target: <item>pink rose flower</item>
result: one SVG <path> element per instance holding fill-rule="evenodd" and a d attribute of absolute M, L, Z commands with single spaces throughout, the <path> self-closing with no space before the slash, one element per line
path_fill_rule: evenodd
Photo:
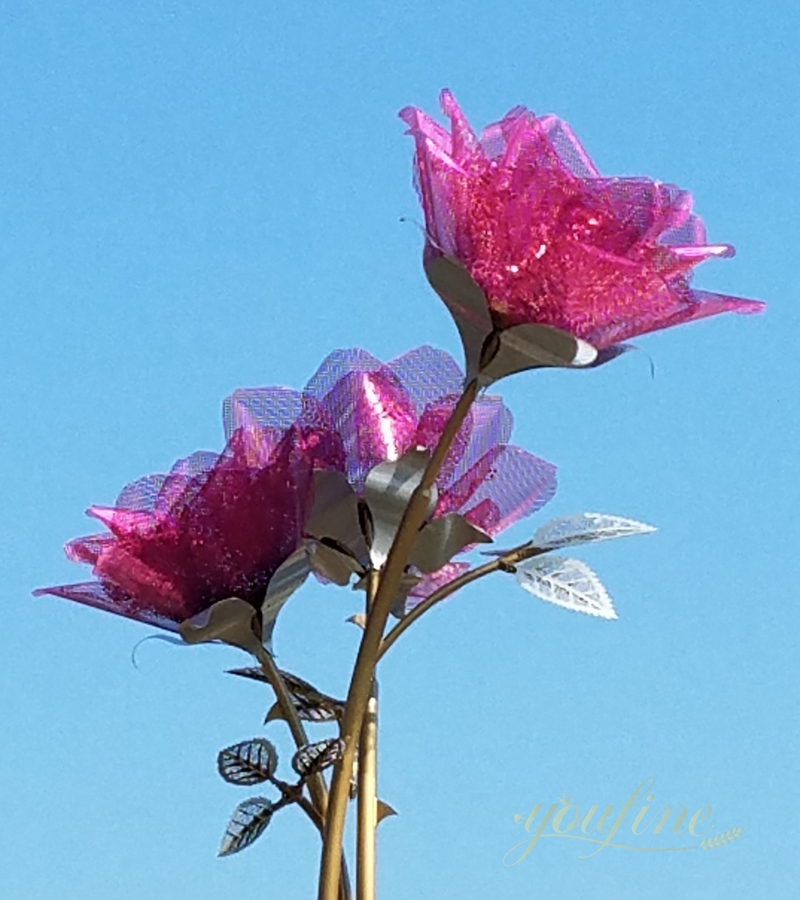
<path fill-rule="evenodd" d="M 733 256 L 733 248 L 725 244 L 708 244 L 702 220 L 692 212 L 692 195 L 676 187 L 645 178 L 603 178 L 567 124 L 552 115 L 539 117 L 519 106 L 476 136 L 449 90 L 441 92 L 441 106 L 450 123 L 449 133 L 418 108 L 406 107 L 400 113 L 416 143 L 416 181 L 424 212 L 427 235 L 426 260 L 445 254 L 461 263 L 485 294 L 495 329 L 530 323 L 556 327 L 602 350 L 634 336 L 727 311 L 752 314 L 765 308 L 760 302 L 691 289 L 690 278 L 693 267 L 708 258 Z"/>
<path fill-rule="evenodd" d="M 360 348 L 332 352 L 322 363 L 303 391 L 270 387 L 238 390 L 224 402 L 224 416 L 227 433 L 235 434 L 237 430 L 261 430 L 275 422 L 327 433 L 336 457 L 318 456 L 318 462 L 343 472 L 356 494 L 362 496 L 367 473 L 382 462 L 398 460 L 406 451 L 419 448 L 433 451 L 462 389 L 464 374 L 449 353 L 424 345 L 385 364 Z M 555 494 L 555 467 L 509 442 L 514 419 L 499 397 L 484 395 L 474 403 L 436 480 L 438 499 L 432 519 L 452 512 L 461 514 L 472 524 L 493 536 L 542 507 Z"/>
<path fill-rule="evenodd" d="M 464 374 L 448 353 L 423 345 L 385 364 L 360 348 L 332 352 L 322 363 L 303 391 L 269 387 L 237 390 L 223 405 L 227 433 L 251 429 L 260 430 L 275 422 L 313 428 L 333 436 L 328 445 L 337 449 L 337 458 L 327 459 L 327 466 L 342 473 L 356 497 L 363 500 L 368 472 L 383 463 L 396 461 L 408 451 L 434 449 L 463 388 Z M 483 395 L 474 403 L 436 479 L 437 500 L 430 522 L 455 512 L 476 528 L 492 537 L 544 506 L 556 491 L 555 467 L 510 442 L 513 418 L 499 397 Z M 410 592 L 406 609 L 469 566 L 453 561 L 435 572 L 426 575 Z"/>
<path fill-rule="evenodd" d="M 64 548 L 70 560 L 92 564 L 97 581 L 44 588 L 33 592 L 63 597 L 175 631 L 178 624 L 228 597 L 239 596 L 258 608 L 271 576 L 300 543 L 305 520 L 311 502 L 312 474 L 316 455 L 322 453 L 326 459 L 336 458 L 336 449 L 323 445 L 325 438 L 311 431 L 291 428 L 281 433 L 274 429 L 241 429 L 233 432 L 222 454 L 198 453 L 177 463 L 168 475 L 150 475 L 125 487 L 114 507 L 91 507 L 87 513 L 105 524 L 110 532 L 72 540 Z"/>

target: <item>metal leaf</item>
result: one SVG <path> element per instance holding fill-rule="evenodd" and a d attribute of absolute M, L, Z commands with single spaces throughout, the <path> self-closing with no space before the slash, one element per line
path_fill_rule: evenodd
<path fill-rule="evenodd" d="M 484 532 L 473 526 L 462 516 L 456 513 L 450 513 L 434 520 L 423 527 L 418 535 L 408 562 L 423 572 L 430 573 L 437 571 L 449 562 L 451 558 L 465 547 L 477 543 L 492 543 L 492 538 Z"/>
<path fill-rule="evenodd" d="M 331 539 L 349 550 L 356 559 L 364 563 L 367 558 L 367 548 L 360 522 L 358 498 L 345 475 L 335 470 L 322 469 L 314 471 L 314 503 L 306 525 L 306 533 L 311 537 L 321 540 L 326 538 Z"/>
<path fill-rule="evenodd" d="M 217 762 L 219 774 L 230 783 L 240 785 L 251 785 L 269 781 L 276 772 L 278 761 L 277 752 L 273 744 L 261 737 L 230 746 L 219 752 Z"/>
<path fill-rule="evenodd" d="M 274 805 L 268 798 L 256 797 L 247 800 L 237 806 L 228 824 L 218 853 L 220 857 L 234 854 L 249 846 L 263 833 L 270 821 L 274 810 Z"/>
<path fill-rule="evenodd" d="M 319 742 L 302 746 L 294 755 L 292 762 L 292 767 L 297 774 L 304 778 L 321 771 L 337 762 L 341 757 L 344 747 L 344 742 L 338 738 L 331 738 Z"/>
<path fill-rule="evenodd" d="M 324 722 L 338 720 L 342 715 L 344 708 L 344 702 L 321 692 L 308 682 L 288 672 L 281 671 L 281 675 L 292 699 L 293 704 L 301 721 Z"/>
<path fill-rule="evenodd" d="M 639 534 L 651 533 L 657 531 L 654 527 L 634 520 L 606 514 L 588 512 L 554 519 L 539 528 L 534 535 L 531 542 L 535 547 L 548 550 L 561 548 L 584 543 L 594 542 Z"/>
<path fill-rule="evenodd" d="M 558 328 L 534 323 L 527 323 L 503 329 L 495 335 L 496 347 L 481 368 L 479 379 L 480 386 L 486 386 L 506 376 L 530 369 L 542 367 L 583 367 L 592 364 L 597 356 L 597 351 L 592 345 Z"/>
<path fill-rule="evenodd" d="M 435 256 L 428 254 L 423 263 L 430 284 L 448 308 L 458 328 L 465 354 L 467 381 L 478 375 L 484 344 L 494 329 L 486 296 L 464 267 L 456 260 L 445 255 Z"/>
<path fill-rule="evenodd" d="M 180 635 L 186 643 L 193 644 L 204 642 L 219 641 L 253 652 L 261 647 L 261 639 L 257 633 L 258 627 L 257 611 L 252 605 L 237 597 L 231 597 L 217 602 L 199 614 L 180 623 L 178 630 Z"/>
<path fill-rule="evenodd" d="M 308 682 L 289 672 L 280 669 L 280 674 L 289 693 L 298 716 L 302 721 L 321 722 L 340 720 L 344 707 L 344 702 L 321 692 Z M 238 676 L 269 683 L 261 668 L 257 667 L 248 667 L 228 671 Z M 267 716 L 267 722 L 278 718 L 284 718 L 279 706 L 275 704 L 270 710 Z"/>
<path fill-rule="evenodd" d="M 617 619 L 612 602 L 601 582 L 592 570 L 582 562 L 574 559 L 552 556 L 547 556 L 531 560 L 517 567 L 516 577 L 523 589 L 544 600 L 569 609 L 608 619 Z"/>
<path fill-rule="evenodd" d="M 385 562 L 406 508 L 414 491 L 420 484 L 429 459 L 427 452 L 419 450 L 410 450 L 394 461 L 383 462 L 372 468 L 366 477 L 364 495 L 372 517 L 373 534 L 370 555 L 373 565 L 377 568 L 381 567 Z M 432 512 L 436 503 L 436 487 L 430 489 L 428 513 Z"/>

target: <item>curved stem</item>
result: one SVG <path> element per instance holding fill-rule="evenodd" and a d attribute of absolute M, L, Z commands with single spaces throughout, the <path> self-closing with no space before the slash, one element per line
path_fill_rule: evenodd
<path fill-rule="evenodd" d="M 255 653 L 266 677 L 275 692 L 277 701 L 283 715 L 287 722 L 296 745 L 299 748 L 309 743 L 307 735 L 292 701 L 291 697 L 272 657 L 264 647 Z M 308 783 L 313 802 L 320 814 L 324 816 L 327 806 L 327 788 L 321 774 L 317 773 Z"/>
<path fill-rule="evenodd" d="M 506 571 L 513 570 L 513 566 L 526 559 L 545 553 L 546 551 L 526 543 L 509 551 L 502 556 L 464 573 L 442 586 L 414 608 L 390 630 L 381 643 L 378 655 L 378 661 L 413 622 L 417 620 L 432 607 L 468 584 L 497 571 Z"/>
<path fill-rule="evenodd" d="M 421 481 L 407 506 L 380 578 L 373 605 L 362 638 L 352 676 L 341 726 L 341 736 L 344 741 L 343 756 L 335 768 L 330 790 L 319 882 L 319 900 L 336 900 L 339 881 L 341 852 L 349 792 L 357 739 L 364 716 L 371 689 L 373 672 L 386 623 L 418 531 L 424 522 L 433 484 L 457 433 L 464 421 L 478 390 L 477 380 L 473 380 L 466 386 L 442 434 Z"/>
<path fill-rule="evenodd" d="M 482 566 L 472 569 L 442 586 L 414 608 L 390 630 L 381 643 L 378 656 L 379 660 L 410 625 L 436 604 L 471 582 L 499 570 L 501 566 L 497 559 Z"/>
<path fill-rule="evenodd" d="M 287 722 L 296 745 L 299 748 L 309 743 L 307 735 L 292 701 L 291 697 L 272 657 L 265 648 L 260 647 L 255 654 L 264 674 L 274 691 L 282 713 Z M 328 803 L 327 785 L 320 772 L 307 781 L 312 800 L 310 804 L 303 796 L 297 801 L 318 827 L 324 839 L 324 821 Z M 342 878 L 336 895 L 339 900 L 350 900 L 351 892 L 345 854 L 342 849 L 339 862 L 342 870 Z M 309 810 L 313 810 L 313 816 Z"/>

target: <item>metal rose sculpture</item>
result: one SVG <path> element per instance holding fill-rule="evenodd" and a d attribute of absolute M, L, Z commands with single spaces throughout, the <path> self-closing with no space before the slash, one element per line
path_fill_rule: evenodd
<path fill-rule="evenodd" d="M 333 352 L 301 390 L 277 387 L 238 389 L 223 404 L 226 445 L 221 453 L 199 453 L 177 463 L 169 474 L 148 476 L 126 487 L 112 507 L 92 506 L 88 512 L 109 530 L 67 543 L 68 558 L 92 565 L 95 581 L 37 589 L 177 632 L 185 642 L 220 641 L 248 651 L 255 664 L 231 672 L 269 684 L 276 698 L 265 721 L 285 721 L 296 745 L 290 781 L 278 776 L 278 754 L 273 743 L 261 736 L 226 747 L 218 754 L 217 771 L 231 785 L 267 785 L 273 796 L 251 796 L 237 806 L 226 828 L 219 855 L 234 854 L 255 842 L 282 808 L 301 808 L 322 838 L 319 900 L 352 897 L 343 837 L 349 801 L 356 801 L 356 897 L 374 900 L 377 825 L 393 809 L 377 797 L 378 662 L 415 620 L 466 584 L 495 573 L 512 575 L 524 590 L 550 603 L 605 619 L 616 619 L 613 603 L 596 575 L 582 561 L 557 553 L 575 545 L 654 531 L 642 522 L 599 513 L 583 513 L 546 522 L 527 541 L 505 550 L 484 549 L 481 564 L 471 565 L 468 556 L 553 498 L 555 467 L 510 442 L 513 418 L 499 397 L 484 393 L 485 387 L 512 373 L 544 366 L 593 367 L 617 356 L 636 335 L 727 311 L 757 313 L 764 304 L 691 289 L 690 272 L 701 260 L 732 255 L 729 245 L 709 244 L 688 192 L 644 178 L 602 178 L 565 122 L 517 108 L 477 137 L 447 90 L 441 103 L 451 125 L 449 133 L 417 108 L 400 112 L 416 142 L 416 179 L 425 215 L 424 267 L 429 281 L 453 314 L 465 348 L 465 373 L 447 353 L 424 345 L 385 364 L 360 348 Z M 320 582 L 355 589 L 353 621 L 364 630 L 346 698 L 337 699 L 295 674 L 278 668 L 272 652 L 273 627 L 284 604 L 312 573 Z M 328 724 L 330 736 L 312 743 L 305 732 L 307 722 Z"/>

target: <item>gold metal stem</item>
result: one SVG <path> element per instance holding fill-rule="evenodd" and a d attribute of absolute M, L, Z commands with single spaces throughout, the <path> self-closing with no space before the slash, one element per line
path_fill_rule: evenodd
<path fill-rule="evenodd" d="M 377 794 L 377 717 L 378 709 L 377 690 L 377 680 L 374 676 L 366 713 L 363 719 L 358 743 L 357 816 L 356 895 L 357 900 L 376 900 Z M 366 605 L 366 615 L 370 615 L 379 581 L 378 572 L 371 571 L 368 577 Z"/>
<path fill-rule="evenodd" d="M 414 492 L 407 507 L 381 575 L 374 601 L 361 641 L 350 684 L 341 727 L 344 749 L 342 757 L 335 767 L 329 797 L 319 882 L 319 900 L 336 900 L 339 882 L 341 853 L 350 783 L 355 756 L 357 738 L 361 728 L 370 694 L 374 669 L 387 619 L 418 532 L 424 521 L 431 494 L 430 490 L 458 431 L 464 421 L 478 390 L 477 380 L 472 380 L 464 390 L 446 426 L 418 487 Z"/>
<path fill-rule="evenodd" d="M 414 608 L 390 630 L 381 643 L 378 656 L 378 661 L 406 630 L 429 609 L 468 584 L 495 572 L 504 570 L 526 559 L 542 554 L 546 551 L 526 543 L 511 550 L 502 556 L 464 573 L 441 587 Z"/>
<path fill-rule="evenodd" d="M 376 853 L 377 813 L 377 720 L 378 708 L 377 685 L 373 683 L 373 689 L 370 695 L 359 738 L 358 767 L 357 855 L 356 860 L 356 900 L 376 900 Z"/>
<path fill-rule="evenodd" d="M 297 714 L 286 686 L 272 657 L 265 648 L 261 647 L 255 654 L 264 673 L 275 693 L 277 701 L 288 724 L 296 746 L 300 748 L 308 743 L 306 732 Z M 300 805 L 319 829 L 324 841 L 324 820 L 327 807 L 328 796 L 326 783 L 320 772 L 307 781 L 313 803 L 308 803 L 304 798 Z M 338 900 L 351 900 L 351 890 L 346 858 L 342 849 L 340 860 L 342 876 L 337 893 Z"/>
<path fill-rule="evenodd" d="M 256 654 L 258 660 L 265 675 L 273 689 L 282 713 L 287 722 L 296 746 L 300 748 L 308 743 L 308 738 L 303 725 L 298 716 L 290 695 L 272 657 L 266 649 L 262 647 Z M 308 783 L 314 805 L 323 817 L 327 807 L 327 788 L 321 774 L 317 773 Z"/>

